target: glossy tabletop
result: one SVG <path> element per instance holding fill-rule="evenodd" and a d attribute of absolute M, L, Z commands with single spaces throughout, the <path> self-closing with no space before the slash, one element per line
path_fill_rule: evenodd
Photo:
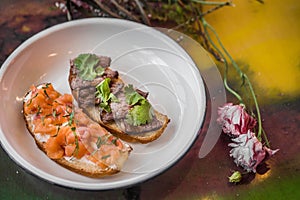
<path fill-rule="evenodd" d="M 207 132 L 207 128 L 211 122 L 211 113 L 217 110 L 211 110 L 211 100 L 208 95 L 206 117 L 198 137 L 187 153 L 174 165 L 166 171 L 151 179 L 139 184 L 117 189 L 102 191 L 81 190 L 59 186 L 43 180 L 17 165 L 1 147 L 0 150 L 0 199 L 300 199 L 300 136 L 299 132 L 300 128 L 300 40 L 300 24 L 298 20 L 300 16 L 300 4 L 297 0 L 279 1 L 281 0 L 259 2 L 254 0 L 244 1 L 234 1 L 236 7 L 229 7 L 222 9 L 207 16 L 207 20 L 217 30 L 224 45 L 247 74 L 252 82 L 257 95 L 263 120 L 263 127 L 267 134 L 272 147 L 281 149 L 278 153 L 268 161 L 266 170 L 246 176 L 240 184 L 229 183 L 227 178 L 236 167 L 229 155 L 228 138 L 222 134 L 213 149 L 205 157 L 200 159 L 198 154 Z M 0 0 L 0 66 L 5 60 L 20 44 L 33 35 L 47 28 L 67 21 L 66 14 L 55 8 L 55 1 L 28 0 L 24 1 L 12 0 Z M 192 46 L 183 46 L 193 57 L 198 54 Z M 227 102 L 236 101 L 233 97 L 227 94 Z M 224 72 L 223 65 L 217 63 L 219 71 Z M 236 79 L 230 70 L 229 78 L 233 79 L 233 84 Z M 161 27 L 167 26 L 164 24 L 154 24 Z M 214 88 L 213 84 L 207 88 Z"/>

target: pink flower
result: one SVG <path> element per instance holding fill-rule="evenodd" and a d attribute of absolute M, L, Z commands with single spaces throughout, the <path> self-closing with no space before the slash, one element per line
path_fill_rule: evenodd
<path fill-rule="evenodd" d="M 255 173 L 256 172 L 256 168 L 263 160 L 268 158 L 276 153 L 280 149 L 274 150 L 272 150 L 262 145 L 262 144 L 256 137 L 254 133 L 249 130 L 246 134 L 242 134 L 237 137 L 231 140 L 235 143 L 231 143 L 227 146 L 233 147 L 231 151 L 230 152 L 230 156 L 234 158 L 234 162 L 239 166 L 243 167 L 246 171 L 251 172 L 251 171 Z"/>
<path fill-rule="evenodd" d="M 234 136 L 238 136 L 241 134 L 246 134 L 248 130 L 254 128 L 256 124 L 256 120 L 248 114 L 245 110 L 244 106 L 238 105 L 233 105 L 232 103 L 228 103 L 223 106 L 224 107 L 219 107 L 218 111 L 219 117 L 217 120 L 218 122 L 222 127 L 223 132 L 230 135 Z"/>

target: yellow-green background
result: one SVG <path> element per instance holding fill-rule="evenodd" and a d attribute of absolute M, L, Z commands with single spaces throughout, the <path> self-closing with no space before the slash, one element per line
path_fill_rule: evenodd
<path fill-rule="evenodd" d="M 249 76 L 258 94 L 260 103 L 270 100 L 278 100 L 284 98 L 293 98 L 300 95 L 300 2 L 297 0 L 265 0 L 263 4 L 255 0 L 233 0 L 234 7 L 225 7 L 206 16 L 207 21 L 215 28 L 218 33 L 221 40 L 226 48 L 243 69 Z"/>

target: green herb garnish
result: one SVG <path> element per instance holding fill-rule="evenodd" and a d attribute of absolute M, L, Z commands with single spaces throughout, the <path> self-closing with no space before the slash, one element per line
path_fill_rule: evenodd
<path fill-rule="evenodd" d="M 49 88 L 50 83 L 46 83 L 45 86 L 42 87 L 42 89 L 46 89 Z"/>
<path fill-rule="evenodd" d="M 58 126 L 57 129 L 56 134 L 50 137 L 56 137 L 58 134 L 60 130 L 60 126 Z"/>
<path fill-rule="evenodd" d="M 47 98 L 51 98 L 50 97 L 45 89 L 44 90 L 44 94 L 45 94 Z"/>
<path fill-rule="evenodd" d="M 38 105 L 38 109 L 36 115 L 42 114 L 41 113 L 42 107 L 41 109 L 40 105 Z"/>
<path fill-rule="evenodd" d="M 126 122 L 132 125 L 137 126 L 146 124 L 152 121 L 153 117 L 153 110 L 151 105 L 147 100 L 146 98 L 145 98 L 137 92 L 135 91 L 132 85 L 129 85 L 124 88 L 125 91 L 126 103 L 133 107 L 131 108 L 126 116 Z"/>
<path fill-rule="evenodd" d="M 107 143 L 107 139 L 108 139 L 107 135 L 103 136 L 102 137 L 100 136 L 98 137 L 96 143 L 97 149 L 96 149 L 90 154 L 92 155 L 96 153 L 101 147 L 103 145 Z M 102 138 L 103 137 L 105 138 Z"/>
<path fill-rule="evenodd" d="M 132 109 L 131 108 L 126 116 L 126 122 L 132 125 L 137 126 L 146 124 L 152 121 L 153 117 L 153 110 L 150 103 L 145 99 L 141 101 L 139 105 L 135 105 Z"/>
<path fill-rule="evenodd" d="M 71 129 L 75 137 L 75 144 L 76 146 L 74 152 L 72 153 L 76 155 L 75 156 L 77 155 L 79 150 L 79 146 L 78 137 L 76 133 L 76 127 L 71 127 Z"/>
<path fill-rule="evenodd" d="M 28 107 L 32 102 L 32 100 L 38 96 L 38 93 L 36 93 L 35 96 L 34 96 L 31 98 L 30 98 L 28 103 L 27 104 Z"/>
<path fill-rule="evenodd" d="M 131 85 L 126 86 L 124 89 L 125 91 L 126 103 L 130 105 L 134 105 L 138 103 L 140 101 L 145 99 L 144 97 L 139 94 L 139 93 L 134 90 L 133 85 L 129 84 Z"/>
<path fill-rule="evenodd" d="M 69 116 L 69 118 L 68 125 L 71 126 L 73 122 L 74 116 L 74 111 L 72 111 Z M 73 128 L 73 127 L 72 126 L 72 128 Z"/>
<path fill-rule="evenodd" d="M 56 115 L 56 110 L 53 110 L 52 113 L 52 115 L 55 119 Z"/>
<path fill-rule="evenodd" d="M 109 101 L 118 102 L 118 100 L 116 96 L 114 94 L 110 92 L 110 89 L 109 84 L 111 80 L 110 78 L 105 78 L 104 80 L 99 83 L 96 87 L 96 91 L 95 96 L 101 100 L 100 107 L 106 111 L 107 112 L 111 112 L 111 109 L 109 105 Z"/>
<path fill-rule="evenodd" d="M 107 155 L 105 155 L 100 158 L 103 159 L 103 160 L 108 158 L 112 155 L 109 154 Z"/>
<path fill-rule="evenodd" d="M 100 136 L 97 138 L 97 142 L 96 143 L 97 149 L 99 149 L 103 143 L 103 141 Z"/>
<path fill-rule="evenodd" d="M 112 138 L 112 142 L 111 140 L 112 144 L 114 144 L 116 147 L 117 145 L 117 140 L 119 139 L 115 138 L 113 140 Z"/>
<path fill-rule="evenodd" d="M 74 64 L 79 71 L 79 77 L 84 80 L 92 80 L 99 76 L 103 75 L 105 68 L 103 68 L 100 64 L 100 59 L 94 54 L 81 54 L 76 58 L 74 60 Z"/>

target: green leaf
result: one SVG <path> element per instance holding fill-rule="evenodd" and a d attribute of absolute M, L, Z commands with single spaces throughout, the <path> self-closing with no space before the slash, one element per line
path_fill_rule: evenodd
<path fill-rule="evenodd" d="M 119 102 L 118 98 L 112 93 L 110 93 L 109 98 L 112 102 Z"/>
<path fill-rule="evenodd" d="M 110 78 L 105 78 L 104 80 L 99 83 L 96 87 L 96 91 L 95 96 L 101 100 L 100 107 L 106 111 L 107 112 L 111 112 L 111 109 L 109 105 L 109 101 L 118 102 L 118 100 L 116 96 L 114 94 L 110 92 L 110 89 L 109 84 L 111 80 Z"/>
<path fill-rule="evenodd" d="M 150 103 L 145 99 L 141 101 L 139 105 L 135 105 L 132 109 L 130 109 L 126 117 L 126 122 L 132 125 L 137 126 L 146 124 L 152 121 L 153 115 L 153 110 Z"/>
<path fill-rule="evenodd" d="M 141 125 L 146 124 L 152 121 L 153 115 L 153 113 L 151 105 L 147 100 L 146 98 L 145 98 L 137 92 L 135 90 L 133 87 L 134 86 L 130 84 L 124 88 L 126 100 L 126 103 L 133 107 L 130 109 L 126 117 L 126 122 L 132 125 L 137 126 Z"/>
<path fill-rule="evenodd" d="M 105 68 L 101 67 L 99 63 L 100 63 L 100 59 L 94 54 L 81 54 L 76 58 L 74 60 L 74 64 L 79 71 L 79 77 L 83 79 L 84 80 L 92 80 L 99 76 L 103 75 Z"/>
<path fill-rule="evenodd" d="M 110 89 L 109 84 L 111 80 L 110 78 L 105 78 L 104 80 L 99 83 L 96 87 L 97 91 L 96 92 L 96 97 L 101 99 L 103 101 L 101 102 L 106 102 L 109 98 L 110 93 Z"/>
<path fill-rule="evenodd" d="M 126 103 L 130 105 L 134 105 L 138 103 L 141 99 L 142 100 L 146 99 L 134 90 L 133 85 L 130 84 L 124 88 L 125 91 Z"/>
<path fill-rule="evenodd" d="M 106 111 L 106 112 L 110 113 L 111 111 L 111 109 L 108 103 L 109 102 L 102 102 L 101 104 L 100 102 L 100 107 Z"/>
<path fill-rule="evenodd" d="M 238 171 L 234 171 L 232 175 L 229 177 L 228 178 L 230 183 L 236 183 L 240 182 L 242 178 L 242 174 Z"/>

